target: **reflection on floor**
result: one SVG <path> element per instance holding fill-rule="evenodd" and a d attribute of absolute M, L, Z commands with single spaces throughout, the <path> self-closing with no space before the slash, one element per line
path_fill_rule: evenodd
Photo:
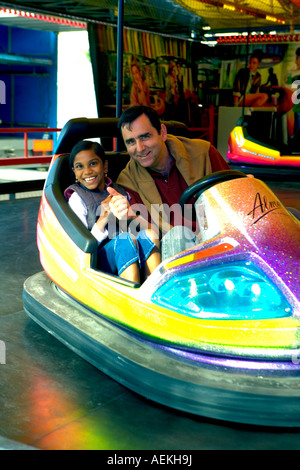
<path fill-rule="evenodd" d="M 189 415 L 153 403 L 126 389 L 103 374 L 68 349 L 27 317 L 22 306 L 22 288 L 24 279 L 41 270 L 36 243 L 36 222 L 39 204 L 39 197 L 0 202 L 0 237 L 1 263 L 0 282 L 1 296 L 0 327 L 0 344 L 5 347 L 5 361 L 0 362 L 1 385 L 0 408 L 1 412 L 0 429 L 0 449 L 12 449 L 31 448 L 57 450 L 87 449 L 110 450 L 129 450 L 240 449 L 300 449 L 300 430 L 270 429 L 219 422 Z M 271 187 L 285 204 L 300 209 L 300 183 L 272 183 Z"/>

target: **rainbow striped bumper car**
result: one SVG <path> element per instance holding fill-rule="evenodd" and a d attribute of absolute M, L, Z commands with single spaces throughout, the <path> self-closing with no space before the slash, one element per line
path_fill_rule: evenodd
<path fill-rule="evenodd" d="M 280 132 L 275 125 L 275 117 L 273 125 L 275 131 L 275 135 L 270 135 L 264 138 L 260 136 L 264 133 L 260 133 L 255 124 L 254 116 L 246 116 L 239 119 L 237 124 L 231 132 L 228 143 L 228 147 L 227 158 L 230 164 L 239 165 L 245 165 L 249 167 L 267 167 L 270 169 L 289 169 L 293 172 L 300 168 L 300 132 L 298 131 L 290 140 L 288 144 L 283 144 L 282 128 Z"/>
<path fill-rule="evenodd" d="M 37 240 L 43 271 L 25 280 L 23 292 L 24 309 L 32 319 L 83 358 L 109 376 L 131 390 L 153 401 L 185 412 L 221 420 L 258 425 L 299 427 L 300 420 L 300 225 L 263 182 L 236 171 L 219 172 L 201 180 L 188 188 L 181 198 L 182 206 L 195 195 L 195 209 L 201 232 L 199 244 L 162 262 L 144 283 L 137 285 L 99 270 L 96 265 L 97 242 L 66 204 L 63 192 L 68 183 L 68 153 L 65 149 L 75 144 L 65 131 L 53 158 L 41 200 L 37 228 Z M 119 164 L 127 161 L 128 155 L 113 153 L 109 157 Z M 91 132 L 78 132 L 79 123 L 75 121 L 76 138 L 91 137 Z M 102 135 L 100 119 L 93 122 L 94 135 Z"/>

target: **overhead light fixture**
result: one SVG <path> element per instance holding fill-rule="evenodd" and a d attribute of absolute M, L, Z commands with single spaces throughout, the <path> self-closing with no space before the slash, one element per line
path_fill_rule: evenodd
<path fill-rule="evenodd" d="M 77 28 L 86 29 L 87 26 L 85 22 L 80 21 L 72 19 L 53 16 L 51 15 L 36 13 L 25 11 L 15 9 L 5 8 L 0 8 L 0 17 L 5 18 L 18 17 L 30 19 L 40 21 L 48 22 Z"/>
<path fill-rule="evenodd" d="M 236 7 L 235 6 L 231 4 L 231 5 L 224 3 L 223 5 L 223 9 L 231 11 L 236 11 Z"/>
<path fill-rule="evenodd" d="M 288 34 L 277 34 L 273 32 L 266 34 L 258 34 L 256 33 L 248 35 L 243 34 L 221 35 L 217 38 L 217 42 L 219 45 L 223 44 L 227 45 L 232 44 L 247 43 L 286 43 L 284 44 L 295 42 L 300 42 L 300 33 Z"/>

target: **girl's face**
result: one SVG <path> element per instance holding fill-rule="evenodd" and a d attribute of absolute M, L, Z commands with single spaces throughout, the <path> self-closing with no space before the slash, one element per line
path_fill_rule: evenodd
<path fill-rule="evenodd" d="M 255 72 L 259 66 L 260 65 L 260 61 L 255 57 L 251 57 L 253 58 L 250 58 L 249 64 L 249 68 L 252 73 L 256 73 Z"/>
<path fill-rule="evenodd" d="M 141 81 L 141 75 L 140 71 L 138 67 L 134 65 L 133 67 L 132 65 L 131 73 L 132 71 L 132 76 L 133 80 L 137 82 Z"/>
<path fill-rule="evenodd" d="M 77 181 L 87 188 L 91 190 L 95 189 L 104 190 L 105 186 L 105 174 L 107 171 L 107 161 L 103 163 L 100 157 L 95 154 L 94 150 L 90 149 L 91 150 L 85 150 L 80 152 L 75 156 L 73 164 L 73 170 Z"/>

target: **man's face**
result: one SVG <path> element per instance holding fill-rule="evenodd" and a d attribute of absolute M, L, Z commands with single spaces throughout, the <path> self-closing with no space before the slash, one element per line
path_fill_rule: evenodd
<path fill-rule="evenodd" d="M 164 143 L 167 137 L 166 127 L 162 124 L 160 133 L 154 128 L 146 115 L 144 113 L 129 125 L 122 126 L 122 135 L 129 155 L 142 166 L 146 168 L 150 168 L 154 170 L 159 170 L 167 153 L 168 154 L 166 147 Z"/>

